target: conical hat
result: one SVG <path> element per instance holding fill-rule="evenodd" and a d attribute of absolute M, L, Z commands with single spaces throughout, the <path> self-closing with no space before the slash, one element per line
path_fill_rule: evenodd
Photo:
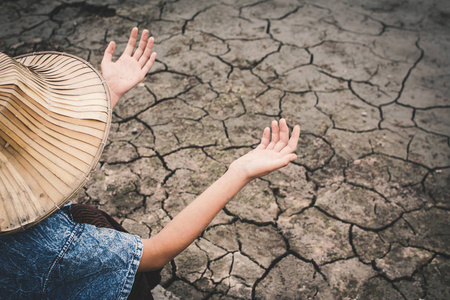
<path fill-rule="evenodd" d="M 0 52 L 0 234 L 12 233 L 29 227 L 47 217 L 67 202 L 86 182 L 90 173 L 97 163 L 104 147 L 109 130 L 111 119 L 110 97 L 107 85 L 100 74 L 86 61 L 68 54 L 55 52 L 40 52 L 12 58 Z"/>

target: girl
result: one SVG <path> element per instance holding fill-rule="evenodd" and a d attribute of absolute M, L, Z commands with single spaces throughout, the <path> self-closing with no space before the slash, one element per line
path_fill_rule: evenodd
<path fill-rule="evenodd" d="M 291 137 L 285 119 L 273 121 L 270 128 L 265 128 L 262 135 L 261 143 L 253 150 L 233 162 L 225 173 L 181 212 L 164 228 L 151 238 L 145 239 L 127 233 L 113 220 L 103 212 L 69 203 L 39 222 L 22 231 L 0 236 L 0 299 L 127 299 L 130 295 L 136 274 L 160 269 L 192 243 L 202 232 L 221 209 L 248 183 L 254 179 L 263 176 L 288 164 L 297 158 L 295 154 L 300 133 L 300 127 L 295 125 Z M 149 32 L 145 29 L 135 50 L 138 29 L 133 27 L 126 49 L 116 62 L 111 62 L 116 43 L 111 42 L 106 49 L 101 65 L 103 77 L 107 84 L 112 108 L 116 105 L 120 98 L 143 79 L 154 63 L 156 55 L 152 50 L 154 39 L 148 37 Z M 0 126 L 1 132 L 7 132 Z"/>

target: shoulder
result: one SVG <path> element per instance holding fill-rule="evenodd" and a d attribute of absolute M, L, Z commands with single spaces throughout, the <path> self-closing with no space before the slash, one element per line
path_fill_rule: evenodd
<path fill-rule="evenodd" d="M 35 225 L 23 231 L 8 235 L 4 235 L 0 236 L 0 294 L 15 294 L 19 298 L 32 298 L 36 295 L 40 295 L 44 288 L 43 283 L 47 274 L 54 264 L 64 253 L 77 237 L 82 234 L 84 225 L 72 222 L 65 209 L 60 209 L 47 218 Z M 24 285 L 29 288 L 24 288 Z"/>
<path fill-rule="evenodd" d="M 81 234 L 76 236 L 71 246 L 58 262 L 58 267 L 53 270 L 49 275 L 48 280 L 52 284 L 48 288 L 49 295 L 64 293 L 64 291 L 71 290 L 78 299 L 87 298 L 93 298 L 93 295 L 98 295 L 99 298 L 105 298 L 106 294 L 108 299 L 126 299 L 131 290 L 134 279 L 142 254 L 142 241 L 140 237 L 128 233 L 120 232 L 116 230 L 104 228 L 98 228 L 92 225 L 87 224 L 83 224 L 83 230 Z"/>

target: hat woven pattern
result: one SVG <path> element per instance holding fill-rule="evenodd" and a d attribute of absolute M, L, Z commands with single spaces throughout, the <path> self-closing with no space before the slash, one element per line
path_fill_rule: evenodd
<path fill-rule="evenodd" d="M 55 52 L 43 52 L 22 56 L 14 59 L 0 53 L 0 233 L 10 233 L 22 230 L 42 220 L 64 204 L 83 186 L 99 159 L 107 137 L 111 120 L 111 113 L 108 89 L 101 76 L 90 64 L 74 56 Z"/>

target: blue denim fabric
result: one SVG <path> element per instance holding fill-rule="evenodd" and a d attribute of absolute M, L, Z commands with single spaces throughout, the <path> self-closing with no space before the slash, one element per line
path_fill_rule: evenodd
<path fill-rule="evenodd" d="M 127 298 L 131 290 L 142 253 L 142 240 L 137 236 L 105 228 L 98 228 L 92 225 L 75 223 L 70 217 L 70 203 L 46 219 L 23 232 L 8 235 L 0 236 L 0 299 L 123 299 Z"/>

